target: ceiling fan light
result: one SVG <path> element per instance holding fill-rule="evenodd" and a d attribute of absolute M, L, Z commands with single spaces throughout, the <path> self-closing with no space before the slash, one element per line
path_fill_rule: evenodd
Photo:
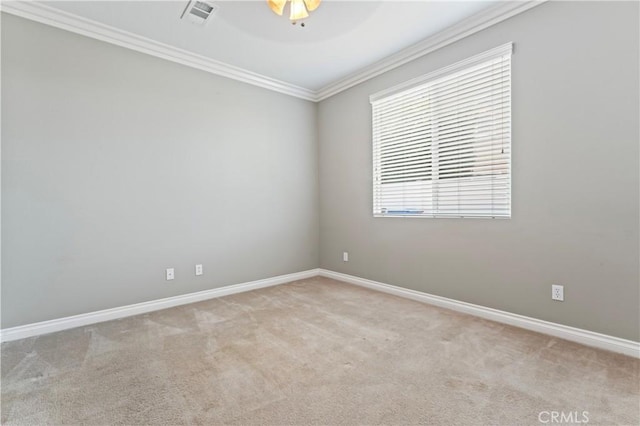
<path fill-rule="evenodd" d="M 308 11 L 311 12 L 315 10 L 320 5 L 321 1 L 322 0 L 304 0 L 304 2 Z"/>
<path fill-rule="evenodd" d="M 271 10 L 278 15 L 282 16 L 284 9 L 287 0 L 267 0 L 268 5 Z"/>
<path fill-rule="evenodd" d="M 305 18 L 309 16 L 306 8 L 304 0 L 291 0 L 290 9 L 290 20 L 295 21 Z"/>

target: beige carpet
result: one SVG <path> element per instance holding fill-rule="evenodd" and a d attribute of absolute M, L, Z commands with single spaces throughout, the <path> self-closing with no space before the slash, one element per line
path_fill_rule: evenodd
<path fill-rule="evenodd" d="M 550 420 L 553 410 L 583 421 L 585 410 L 590 424 L 640 424 L 639 360 L 587 347 L 323 278 L 315 278 L 138 316 L 2 344 L 2 424 L 269 424 L 431 424 L 435 425 L 522 424 L 540 425 L 539 419 Z"/>

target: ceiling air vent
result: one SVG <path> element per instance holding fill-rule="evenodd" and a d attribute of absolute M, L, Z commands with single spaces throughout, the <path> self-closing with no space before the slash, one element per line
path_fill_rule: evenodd
<path fill-rule="evenodd" d="M 218 6 L 215 5 L 209 2 L 192 0 L 188 4 L 186 8 L 181 17 L 181 19 L 185 19 L 194 24 L 202 26 L 206 24 L 210 19 L 218 10 Z"/>

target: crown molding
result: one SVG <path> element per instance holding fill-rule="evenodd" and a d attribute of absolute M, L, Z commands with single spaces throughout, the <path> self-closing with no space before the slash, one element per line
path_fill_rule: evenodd
<path fill-rule="evenodd" d="M 2 11 L 14 15 L 109 43 L 218 75 L 306 100 L 317 101 L 317 96 L 314 91 L 252 72 L 241 68 L 178 48 L 88 19 L 39 3 L 31 1 L 2 1 L 0 5 Z"/>
<path fill-rule="evenodd" d="M 547 0 L 506 1 L 468 18 L 414 45 L 334 82 L 317 91 L 315 91 L 272 78 L 178 48 L 88 19 L 33 1 L 0 1 L 0 8 L 4 12 L 130 49 L 231 79 L 310 101 L 319 102 L 354 86 L 475 33 L 546 2 Z"/>
<path fill-rule="evenodd" d="M 548 0 L 530 0 L 524 1 L 515 0 L 498 3 L 499 4 L 459 22 L 401 51 L 368 66 L 335 82 L 328 85 L 316 92 L 317 101 L 321 101 L 361 83 L 457 41 L 546 2 Z"/>

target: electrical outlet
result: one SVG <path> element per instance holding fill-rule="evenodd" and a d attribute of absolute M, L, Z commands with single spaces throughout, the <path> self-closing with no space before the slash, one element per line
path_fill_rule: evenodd
<path fill-rule="evenodd" d="M 170 268 L 166 269 L 166 280 L 173 280 L 175 277 L 174 268 Z"/>
<path fill-rule="evenodd" d="M 343 262 L 348 262 L 349 260 L 349 256 L 348 252 L 343 252 Z"/>
<path fill-rule="evenodd" d="M 552 299 L 555 300 L 560 301 L 564 301 L 564 287 L 561 285 L 552 285 Z"/>
<path fill-rule="evenodd" d="M 195 275 L 198 276 L 203 275 L 203 266 L 202 264 L 198 264 L 196 265 L 195 266 Z"/>

